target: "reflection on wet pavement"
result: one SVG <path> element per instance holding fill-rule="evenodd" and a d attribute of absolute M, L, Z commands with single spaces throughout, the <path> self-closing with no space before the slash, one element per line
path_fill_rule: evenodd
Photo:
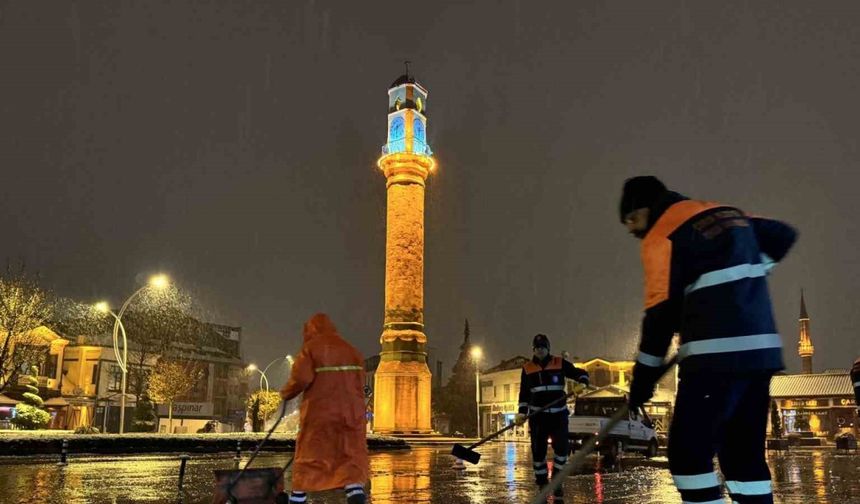
<path fill-rule="evenodd" d="M 411 503 L 478 504 L 527 502 L 535 492 L 528 445 L 519 443 L 500 443 L 483 446 L 481 463 L 459 471 L 451 468 L 450 447 L 417 447 L 410 451 L 371 454 L 370 502 L 377 504 Z M 0 503 L 70 503 L 179 502 L 177 488 L 179 460 L 175 455 L 151 456 L 135 457 L 73 457 L 67 467 L 56 467 L 55 460 L 7 458 L 0 460 Z M 845 504 L 860 493 L 860 455 L 838 453 L 832 450 L 806 450 L 770 455 L 777 503 L 806 503 L 811 502 Z M 581 472 L 565 481 L 566 503 L 680 503 L 663 458 L 649 461 L 637 458 L 625 459 L 621 471 L 603 469 L 593 457 Z M 193 456 L 188 464 L 182 503 L 207 503 L 212 500 L 213 470 L 233 467 L 233 459 L 225 454 Z M 255 466 L 283 466 L 290 454 L 262 454 Z M 342 492 L 328 492 L 312 496 L 310 503 L 344 503 Z"/>

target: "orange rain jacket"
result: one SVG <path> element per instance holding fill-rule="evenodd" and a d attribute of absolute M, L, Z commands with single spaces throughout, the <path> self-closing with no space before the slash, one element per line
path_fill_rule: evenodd
<path fill-rule="evenodd" d="M 349 484 L 364 484 L 368 478 L 369 465 L 366 438 L 366 407 L 363 390 L 365 382 L 364 361 L 362 355 L 339 335 L 327 314 L 315 314 L 304 326 L 304 344 L 292 367 L 290 378 L 281 391 L 282 399 L 289 400 L 304 392 L 300 409 L 300 430 L 297 438 L 292 480 L 292 490 L 308 492 L 342 488 Z"/>

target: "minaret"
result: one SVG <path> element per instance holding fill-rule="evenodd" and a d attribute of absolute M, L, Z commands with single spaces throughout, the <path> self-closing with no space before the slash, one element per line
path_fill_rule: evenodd
<path fill-rule="evenodd" d="M 425 181 L 436 166 L 426 138 L 427 91 L 409 74 L 407 62 L 406 73 L 392 83 L 388 91 L 388 129 L 387 140 L 377 164 L 386 178 L 387 200 L 385 293 L 384 325 L 380 341 L 382 347 L 379 366 L 375 374 L 373 430 L 379 433 L 431 433 L 431 374 L 427 365 L 426 338 L 424 331 L 424 297 L 423 286 L 424 264 L 424 205 Z"/>
<path fill-rule="evenodd" d="M 810 336 L 810 331 L 809 326 L 810 320 L 806 308 L 803 292 L 801 289 L 801 301 L 799 322 L 800 326 L 800 336 L 798 344 L 798 353 L 801 358 L 802 364 L 802 374 L 812 374 L 812 357 L 814 353 L 814 348 Z"/>

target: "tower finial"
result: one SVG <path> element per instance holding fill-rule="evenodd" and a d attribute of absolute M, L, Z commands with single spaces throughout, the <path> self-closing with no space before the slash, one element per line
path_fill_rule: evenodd
<path fill-rule="evenodd" d="M 409 75 L 409 64 L 412 62 L 408 60 L 406 60 L 404 61 L 405 69 L 405 73 L 408 79 Z"/>
<path fill-rule="evenodd" d="M 804 294 L 803 288 L 801 288 L 801 298 L 800 313 L 800 317 L 798 317 L 802 320 L 805 319 L 809 319 L 805 303 Z"/>

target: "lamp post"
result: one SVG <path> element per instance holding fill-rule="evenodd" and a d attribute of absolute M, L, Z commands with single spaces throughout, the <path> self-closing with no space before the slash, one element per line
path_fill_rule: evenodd
<path fill-rule="evenodd" d="M 261 389 L 265 388 L 266 392 L 269 392 L 270 388 L 268 379 L 266 375 L 266 371 L 274 364 L 283 360 L 287 361 L 292 367 L 293 357 L 289 354 L 282 357 L 275 359 L 268 364 L 261 371 L 254 363 L 250 364 L 247 368 L 248 371 L 257 371 L 260 375 L 260 383 L 259 388 Z"/>
<path fill-rule="evenodd" d="M 479 362 L 482 356 L 482 349 L 477 346 L 473 346 L 470 352 L 472 358 L 475 364 L 476 399 L 476 431 L 479 438 L 481 437 L 480 406 L 480 375 Z"/>
<path fill-rule="evenodd" d="M 124 423 L 126 403 L 127 373 L 127 341 L 126 332 L 121 320 L 123 315 L 133 299 L 139 295 L 145 290 L 150 288 L 162 290 L 168 287 L 170 283 L 169 278 L 165 275 L 159 274 L 151 277 L 146 285 L 143 286 L 129 296 L 123 304 L 118 312 L 114 313 L 106 302 L 100 302 L 96 304 L 96 309 L 104 313 L 108 313 L 113 317 L 115 321 L 112 335 L 115 354 L 117 362 L 122 372 L 121 387 L 120 410 L 119 431 L 120 435 L 124 433 Z M 118 340 L 120 331 L 122 334 L 122 352 L 120 353 Z"/>
<path fill-rule="evenodd" d="M 269 389 L 269 383 L 264 371 L 260 370 L 255 364 L 251 363 L 246 369 L 250 372 L 256 371 L 256 372 L 260 373 L 260 389 L 265 388 L 268 393 Z"/>

